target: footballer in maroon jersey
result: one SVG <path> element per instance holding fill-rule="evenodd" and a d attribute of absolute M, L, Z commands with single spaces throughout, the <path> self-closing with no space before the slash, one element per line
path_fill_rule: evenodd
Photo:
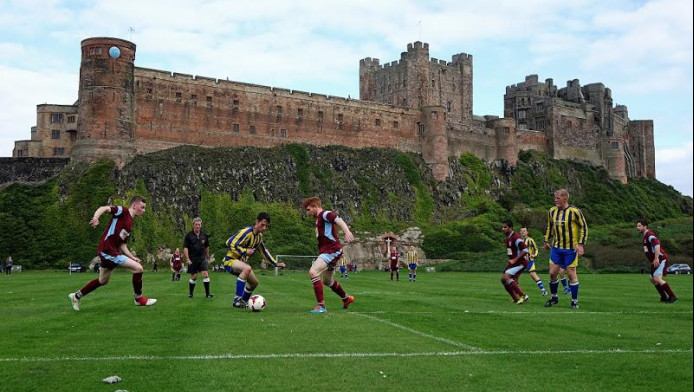
<path fill-rule="evenodd" d="M 143 268 L 138 257 L 133 254 L 128 248 L 127 243 L 132 231 L 133 218 L 144 215 L 146 208 L 146 199 L 141 196 L 133 196 L 130 201 L 129 207 L 113 206 L 102 206 L 97 209 L 89 223 L 95 229 L 99 224 L 99 219 L 102 214 L 108 212 L 112 215 L 101 237 L 98 247 L 97 254 L 100 259 L 101 266 L 98 278 L 89 282 L 79 291 L 72 293 L 68 296 L 75 311 L 79 311 L 81 298 L 100 287 L 108 284 L 113 270 L 119 267 L 123 267 L 133 272 L 132 281 L 135 299 L 134 300 L 136 306 L 150 306 L 155 304 L 158 300 L 142 297 L 142 280 Z"/>
<path fill-rule="evenodd" d="M 672 303 L 677 301 L 677 297 L 672 290 L 669 285 L 664 279 L 667 274 L 668 261 L 666 252 L 662 247 L 659 240 L 654 232 L 648 229 L 648 222 L 645 218 L 637 221 L 637 230 L 643 234 L 643 247 L 644 253 L 651 265 L 650 280 L 660 295 L 661 302 Z"/>
<path fill-rule="evenodd" d="M 319 255 L 313 263 L 309 271 L 309 275 L 318 304 L 309 312 L 313 314 L 322 314 L 327 312 L 326 310 L 323 289 L 323 285 L 330 287 L 332 291 L 341 298 L 345 310 L 354 301 L 354 297 L 348 295 L 338 282 L 334 280 L 334 269 L 343 253 L 337 230 L 337 226 L 344 232 L 346 242 L 351 242 L 354 238 L 348 226 L 338 215 L 331 211 L 323 210 L 321 201 L 316 197 L 310 197 L 302 201 L 302 206 L 309 215 L 315 218 L 315 228 L 318 241 Z"/>
<path fill-rule="evenodd" d="M 508 293 L 516 304 L 522 304 L 530 298 L 518 287 L 517 279 L 525 269 L 527 265 L 527 257 L 528 251 L 525 242 L 521 236 L 513 231 L 513 222 L 509 220 L 503 222 L 503 230 L 506 235 L 505 243 L 509 260 L 502 275 L 501 282 Z"/>

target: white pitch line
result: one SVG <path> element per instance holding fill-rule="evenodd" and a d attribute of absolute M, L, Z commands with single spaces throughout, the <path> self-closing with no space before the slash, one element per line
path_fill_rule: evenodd
<path fill-rule="evenodd" d="M 367 314 L 361 313 L 350 313 L 348 314 L 364 317 L 374 321 L 384 323 L 391 326 L 414 334 L 420 336 L 424 337 L 448 344 L 463 348 L 474 351 L 482 351 L 482 349 L 480 348 L 463 343 L 440 337 L 422 332 L 387 320 L 381 319 L 377 317 Z"/>
<path fill-rule="evenodd" d="M 282 359 L 331 358 L 368 358 L 391 357 L 442 357 L 484 355 L 492 356 L 497 355 L 559 355 L 574 354 L 578 355 L 607 354 L 692 354 L 693 350 L 689 348 L 680 350 L 628 350 L 620 349 L 598 350 L 567 350 L 559 351 L 555 350 L 547 351 L 532 350 L 528 351 L 511 351 L 507 350 L 497 351 L 488 351 L 484 350 L 474 351 L 415 352 L 409 353 L 300 353 L 274 354 L 232 354 L 210 355 L 178 356 L 139 356 L 87 357 L 56 357 L 50 358 L 32 357 L 10 358 L 0 358 L 0 362 L 17 362 L 21 363 L 36 362 L 93 361 L 97 362 L 143 360 L 149 361 L 154 360 L 168 361 L 173 360 L 227 360 Z"/>
<path fill-rule="evenodd" d="M 359 314 L 363 315 L 374 314 L 453 314 L 510 314 L 508 315 L 519 314 L 546 315 L 557 314 L 571 314 L 580 315 L 585 314 L 608 315 L 639 315 L 662 314 L 692 314 L 694 311 L 661 311 L 629 311 L 607 312 L 598 312 L 574 310 L 556 311 L 476 311 L 460 310 L 458 311 L 383 311 L 361 312 L 350 312 L 350 314 Z"/>

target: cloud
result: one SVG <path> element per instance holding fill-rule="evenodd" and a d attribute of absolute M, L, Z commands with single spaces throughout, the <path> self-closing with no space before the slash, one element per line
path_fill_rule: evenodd
<path fill-rule="evenodd" d="M 669 147 L 656 149 L 656 176 L 659 181 L 671 185 L 676 189 L 686 195 L 693 196 L 693 166 L 694 158 L 692 141 L 691 141 L 680 147 Z"/>

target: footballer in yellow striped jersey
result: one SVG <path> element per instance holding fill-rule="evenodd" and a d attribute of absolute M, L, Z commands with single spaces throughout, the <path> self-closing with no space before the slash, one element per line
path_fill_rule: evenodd
<path fill-rule="evenodd" d="M 579 285 L 576 268 L 580 256 L 584 255 L 584 246 L 587 240 L 588 228 L 586 221 L 580 209 L 569 204 L 569 192 L 565 189 L 559 189 L 554 194 L 555 206 L 549 209 L 547 216 L 547 226 L 544 237 L 544 250 L 550 250 L 550 290 L 553 296 L 545 303 L 546 308 L 558 304 L 557 290 L 559 285 L 557 278 L 560 269 L 566 270 L 569 277 L 569 286 L 572 298 L 571 308 L 578 309 L 578 295 Z"/>

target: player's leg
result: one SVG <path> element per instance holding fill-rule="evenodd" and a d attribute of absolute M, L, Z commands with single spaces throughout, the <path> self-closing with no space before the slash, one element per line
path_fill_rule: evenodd
<path fill-rule="evenodd" d="M 567 250 L 564 251 L 566 255 L 564 265 L 567 274 L 569 279 L 569 287 L 572 299 L 571 302 L 571 308 L 578 309 L 578 303 L 579 283 L 577 273 L 577 268 L 579 260 L 579 255 L 577 250 Z"/>
<path fill-rule="evenodd" d="M 672 303 L 677 301 L 677 297 L 672 290 L 670 286 L 664 279 L 667 273 L 667 260 L 660 263 L 659 264 L 658 268 L 653 269 L 652 277 L 652 281 L 654 280 L 658 290 L 661 294 L 661 301 L 664 294 L 667 298 L 663 302 Z"/>
<path fill-rule="evenodd" d="M 550 275 L 550 287 L 551 297 L 545 304 L 546 307 L 550 307 L 558 303 L 558 295 L 557 295 L 559 283 L 557 279 L 560 271 L 560 265 L 556 263 L 558 262 L 560 257 L 556 251 L 556 248 L 551 248 L 550 257 L 549 273 Z"/>
<path fill-rule="evenodd" d="M 328 270 L 328 263 L 325 259 L 331 257 L 326 254 L 320 254 L 314 261 L 310 269 L 308 274 L 311 281 L 317 304 L 315 308 L 310 312 L 316 314 L 325 313 L 325 305 L 324 292 L 323 288 L 324 284 L 322 277 L 323 273 Z"/>
<path fill-rule="evenodd" d="M 201 264 L 201 273 L 203 277 L 203 283 L 206 295 L 206 298 L 212 298 L 213 296 L 210 292 L 210 280 L 208 270 L 208 262 L 204 260 Z"/>
<path fill-rule="evenodd" d="M 528 266 L 529 274 L 531 278 L 535 282 L 537 286 L 540 290 L 542 295 L 545 296 L 547 295 L 547 292 L 543 283 L 541 279 L 536 272 L 535 263 L 531 261 Z"/>
<path fill-rule="evenodd" d="M 517 302 L 518 300 L 517 294 L 513 288 L 512 283 L 513 283 L 513 279 L 510 274 L 509 275 L 506 271 L 502 274 L 501 281 L 501 282 L 504 288 L 512 298 L 513 302 Z"/>
<path fill-rule="evenodd" d="M 132 282 L 134 294 L 134 301 L 137 306 L 149 306 L 154 305 L 157 301 L 156 299 L 152 299 L 142 296 L 142 285 L 143 268 L 141 264 L 131 259 L 126 257 L 124 262 L 120 264 L 120 266 L 131 271 L 133 273 L 132 278 Z"/>
<path fill-rule="evenodd" d="M 239 308 L 246 308 L 246 301 L 243 300 L 244 293 L 246 289 L 247 280 L 252 271 L 252 267 L 243 261 L 239 260 L 233 260 L 228 268 L 229 272 L 237 277 L 235 290 L 235 294 L 233 302 L 233 306 Z"/>
<path fill-rule="evenodd" d="M 242 297 L 242 301 L 247 303 L 251 296 L 253 292 L 257 287 L 259 285 L 259 281 L 255 274 L 252 268 L 246 280 L 246 286 L 243 293 Z"/>
<path fill-rule="evenodd" d="M 75 311 L 80 311 L 80 302 L 82 297 L 90 293 L 98 288 L 107 284 L 110 280 L 112 270 L 118 266 L 114 261 L 100 257 L 102 266 L 100 269 L 98 278 L 94 279 L 89 282 L 79 290 L 68 295 L 72 306 Z M 112 255 L 107 257 L 112 258 Z"/>
<path fill-rule="evenodd" d="M 196 286 L 197 276 L 199 266 L 197 263 L 193 262 L 189 264 L 187 269 L 189 274 L 190 274 L 189 283 L 189 298 L 193 298 L 194 291 Z"/>

